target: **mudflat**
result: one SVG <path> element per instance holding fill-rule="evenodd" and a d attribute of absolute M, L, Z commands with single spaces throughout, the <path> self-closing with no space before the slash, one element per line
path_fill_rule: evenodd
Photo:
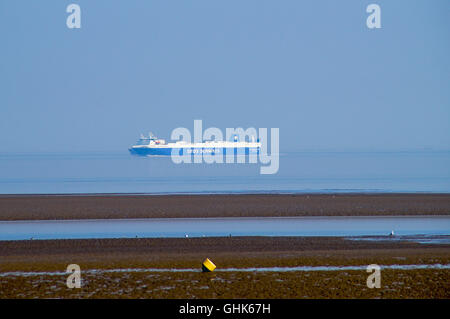
<path fill-rule="evenodd" d="M 353 241 L 335 237 L 214 237 L 208 238 L 101 239 L 0 241 L 0 298 L 450 298 L 450 269 L 382 270 L 382 288 L 370 290 L 366 285 L 368 273 L 363 268 L 369 264 L 390 265 L 415 265 L 450 264 L 450 245 L 436 245 L 397 241 Z M 361 270 L 273 272 L 242 272 L 239 268 L 258 267 L 333 266 L 344 266 L 361 265 Z M 65 269 L 70 264 L 77 264 L 81 267 L 82 289 L 67 289 Z M 217 271 L 210 273 L 200 273 L 201 263 L 208 256 L 217 266 Z M 195 269 L 187 272 L 152 272 L 152 268 L 177 269 Z M 60 276 L 43 273 L 21 275 L 15 272 L 61 272 Z M 225 268 L 238 268 L 236 271 L 220 272 Z"/>
<path fill-rule="evenodd" d="M 261 194 L 253 195 L 249 194 L 229 195 L 0 195 L 0 220 L 37 220 L 72 219 L 168 218 L 227 217 L 273 217 L 308 216 L 378 216 L 401 215 L 450 215 L 450 194 L 393 194 Z"/>
<path fill-rule="evenodd" d="M 446 298 L 450 298 L 450 270 L 445 268 L 415 269 L 381 269 L 381 288 L 369 289 L 366 284 L 368 274 L 364 268 L 369 264 L 388 265 L 450 265 L 450 244 L 426 244 L 392 239 L 387 236 L 379 241 L 351 240 L 340 237 L 216 237 L 194 238 L 152 238 L 0 241 L 0 298 Z M 450 215 L 450 194 L 272 194 L 268 195 L 45 195 L 0 195 L 0 220 L 114 219 L 127 218 L 248 217 L 333 216 L 387 216 Z M 270 272 L 242 271 L 242 268 L 263 267 L 294 267 L 298 266 L 365 266 L 358 270 Z M 69 264 L 77 264 L 81 267 L 82 288 L 69 289 L 66 285 L 66 269 Z M 208 257 L 217 265 L 217 270 L 211 273 L 201 273 L 201 262 Z M 219 271 L 226 268 L 237 268 L 232 271 Z M 189 271 L 173 272 L 173 269 L 184 269 Z M 159 272 L 155 268 L 169 270 Z"/>
<path fill-rule="evenodd" d="M 137 268 L 141 267 L 156 268 L 200 268 L 201 263 L 207 256 L 217 262 L 219 267 L 247 267 L 339 265 L 367 265 L 372 263 L 387 264 L 407 264 L 450 263 L 450 244 L 422 244 L 408 241 L 384 240 L 379 241 L 351 240 L 340 237 L 262 237 L 154 238 L 41 240 L 0 241 L 0 271 L 48 271 L 64 270 L 69 263 L 83 264 L 88 268 Z"/>

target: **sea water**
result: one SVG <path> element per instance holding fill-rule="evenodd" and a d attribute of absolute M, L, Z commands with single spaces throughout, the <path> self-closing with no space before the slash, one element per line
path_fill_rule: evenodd
<path fill-rule="evenodd" d="M 169 157 L 134 157 L 126 149 L 122 152 L 48 153 L 37 154 L 0 153 L 0 194 L 97 193 L 141 193 L 160 194 L 183 193 L 301 193 L 318 192 L 322 193 L 345 192 L 450 192 L 450 151 L 358 152 L 306 152 L 280 153 L 280 168 L 276 175 L 260 175 L 261 163 L 251 164 L 174 164 Z"/>

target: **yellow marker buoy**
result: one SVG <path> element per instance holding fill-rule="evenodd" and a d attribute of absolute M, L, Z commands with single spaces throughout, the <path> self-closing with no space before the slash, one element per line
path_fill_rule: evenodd
<path fill-rule="evenodd" d="M 207 258 L 203 261 L 202 266 L 202 271 L 205 272 L 213 272 L 216 267 L 216 266 L 212 261 Z"/>

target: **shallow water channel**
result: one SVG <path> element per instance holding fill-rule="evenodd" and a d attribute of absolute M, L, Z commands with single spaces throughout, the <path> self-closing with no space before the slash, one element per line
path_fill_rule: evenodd
<path fill-rule="evenodd" d="M 49 239 L 111 238 L 131 238 L 188 237 L 235 236 L 377 236 L 389 235 L 393 229 L 396 236 L 425 235 L 450 235 L 450 216 L 422 216 L 392 217 L 382 216 L 384 217 L 310 217 L 244 218 L 180 218 L 146 219 L 70 220 L 34 221 L 0 221 L 0 240 Z"/>

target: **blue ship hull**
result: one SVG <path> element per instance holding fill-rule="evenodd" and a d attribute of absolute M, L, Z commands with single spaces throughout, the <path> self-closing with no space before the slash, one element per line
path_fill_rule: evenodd
<path fill-rule="evenodd" d="M 174 154 L 183 155 L 187 154 L 191 155 L 202 154 L 206 155 L 227 154 L 242 155 L 259 154 L 259 148 L 253 147 L 245 147 L 240 148 L 130 148 L 129 150 L 132 155 L 143 156 L 171 156 L 173 151 Z"/>

